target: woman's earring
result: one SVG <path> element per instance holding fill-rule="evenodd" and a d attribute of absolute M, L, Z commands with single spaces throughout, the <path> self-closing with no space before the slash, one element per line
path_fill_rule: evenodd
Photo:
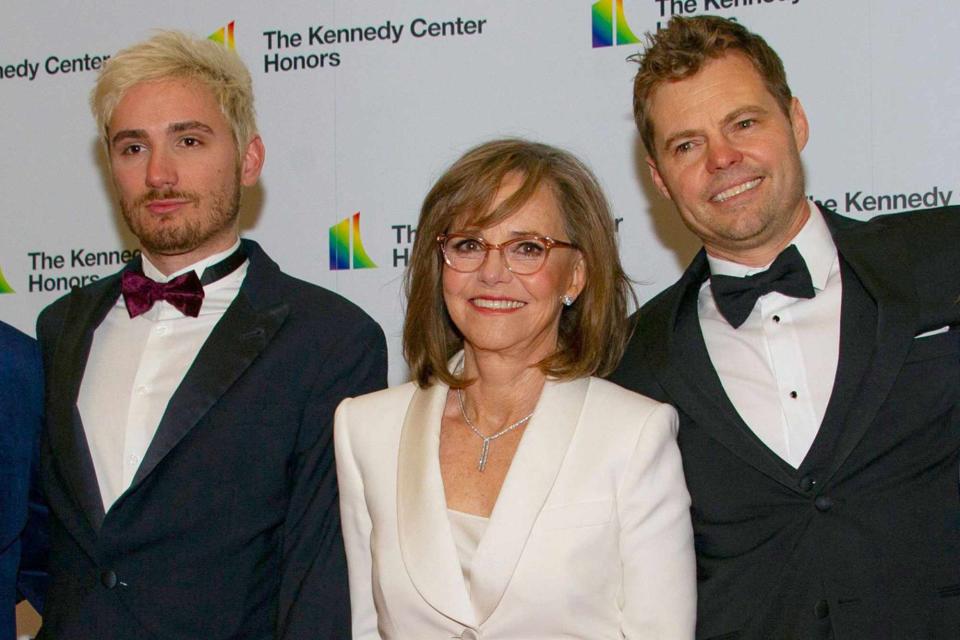
<path fill-rule="evenodd" d="M 575 302 L 574 298 L 569 295 L 565 294 L 561 297 L 561 301 L 564 306 L 569 307 Z"/>

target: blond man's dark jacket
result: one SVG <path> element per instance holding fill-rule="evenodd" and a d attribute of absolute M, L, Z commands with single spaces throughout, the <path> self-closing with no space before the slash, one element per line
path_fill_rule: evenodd
<path fill-rule="evenodd" d="M 44 310 L 37 325 L 47 375 L 47 425 L 40 462 L 52 516 L 51 586 L 40 639 L 73 640 L 172 640 L 349 638 L 348 589 L 339 518 L 332 436 L 332 415 L 341 399 L 386 386 L 386 354 L 383 332 L 363 311 L 337 295 L 284 274 L 254 242 L 243 241 L 251 262 L 238 295 L 209 336 L 170 402 L 131 486 L 105 514 L 84 432 L 76 401 L 94 331 L 120 293 L 119 273 L 73 292 Z"/>

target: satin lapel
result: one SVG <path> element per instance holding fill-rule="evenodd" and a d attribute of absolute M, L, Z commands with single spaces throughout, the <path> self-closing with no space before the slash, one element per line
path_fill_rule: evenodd
<path fill-rule="evenodd" d="M 71 296 L 64 319 L 62 333 L 57 340 L 54 367 L 50 379 L 47 431 L 56 464 L 66 481 L 70 490 L 95 532 L 100 529 L 105 515 L 103 503 L 83 424 L 77 406 L 78 395 L 95 331 L 120 295 L 120 276 L 114 276 L 99 285 L 76 290 Z"/>
<path fill-rule="evenodd" d="M 397 503 L 398 530 L 401 553 L 407 572 L 414 586 L 427 603 L 441 613 L 465 626 L 477 627 L 474 613 L 468 597 L 450 527 L 439 461 L 439 442 L 440 428 L 448 387 L 440 383 L 425 389 L 418 389 L 414 394 L 404 419 L 398 454 Z"/>
<path fill-rule="evenodd" d="M 828 479 L 839 469 L 864 435 L 890 391 L 911 347 L 918 321 L 919 310 L 909 268 L 890 270 L 889 265 L 910 265 L 910 260 L 897 243 L 871 237 L 857 237 L 855 230 L 847 233 L 834 230 L 834 238 L 841 256 L 843 290 L 841 336 L 837 380 L 821 430 L 834 427 L 842 429 L 830 459 Z M 878 263 L 877 256 L 883 256 L 882 265 Z"/>
<path fill-rule="evenodd" d="M 590 381 L 586 378 L 568 382 L 547 381 L 532 418 L 525 431 L 503 484 L 488 525 L 471 565 L 471 592 L 475 611 L 480 625 L 494 612 L 514 573 L 535 522 L 554 484 L 580 419 Z"/>
<path fill-rule="evenodd" d="M 170 401 L 130 487 L 123 496 L 136 490 L 138 486 L 216 403 L 269 343 L 285 320 L 289 309 L 285 303 L 277 302 L 263 309 L 255 309 L 243 287 L 238 295 L 207 339 Z"/>
<path fill-rule="evenodd" d="M 841 319 L 839 353 L 835 380 L 822 423 L 808 453 L 799 469 L 799 475 L 807 475 L 815 469 L 821 469 L 824 464 L 830 466 L 836 450 L 836 438 L 840 432 L 846 430 L 845 421 L 848 414 L 860 401 L 857 397 L 872 358 L 877 336 L 877 306 L 842 256 L 840 262 L 842 284 Z"/>
<path fill-rule="evenodd" d="M 658 379 L 668 396 L 670 402 L 678 407 L 683 414 L 687 414 L 695 426 L 687 428 L 702 429 L 743 461 L 780 483 L 792 488 L 796 484 L 787 465 L 760 440 L 743 420 L 729 399 L 708 354 L 698 318 L 698 298 L 700 286 L 709 273 L 705 255 L 702 250 L 685 274 L 672 315 L 658 325 L 673 329 L 662 340 L 661 356 L 652 363 Z M 681 418 L 681 429 L 685 422 Z"/>

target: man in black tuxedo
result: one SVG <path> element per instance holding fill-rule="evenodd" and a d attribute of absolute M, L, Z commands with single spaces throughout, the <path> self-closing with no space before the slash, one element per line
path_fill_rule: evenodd
<path fill-rule="evenodd" d="M 639 57 L 633 103 L 654 183 L 705 246 L 679 281 L 644 306 L 635 317 L 636 331 L 613 381 L 676 406 L 680 415 L 679 443 L 690 493 L 698 559 L 698 639 L 889 639 L 960 638 L 960 498 L 958 494 L 958 452 L 960 448 L 960 338 L 960 212 L 955 208 L 888 216 L 864 224 L 848 220 L 807 202 L 799 154 L 808 139 L 808 124 L 801 105 L 790 93 L 780 59 L 761 38 L 729 20 L 703 16 L 672 21 Z"/>
<path fill-rule="evenodd" d="M 51 585 L 40 638 L 74 640 L 345 638 L 349 636 L 348 584 L 340 530 L 332 437 L 332 413 L 342 398 L 385 387 L 386 355 L 383 332 L 364 312 L 335 294 L 285 275 L 255 242 L 239 239 L 238 213 L 241 189 L 257 182 L 265 151 L 255 125 L 250 74 L 237 55 L 218 44 L 165 31 L 112 57 L 99 78 L 90 101 L 106 146 L 112 178 L 126 222 L 142 244 L 142 255 L 119 273 L 73 292 L 44 310 L 37 325 L 47 377 L 47 425 L 41 457 L 44 485 L 51 508 Z"/>

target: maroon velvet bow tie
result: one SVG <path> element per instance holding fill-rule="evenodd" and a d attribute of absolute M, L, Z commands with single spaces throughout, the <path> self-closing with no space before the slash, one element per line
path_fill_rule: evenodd
<path fill-rule="evenodd" d="M 157 301 L 165 300 L 187 316 L 198 317 L 204 295 L 203 286 L 195 271 L 190 271 L 164 283 L 159 283 L 147 277 L 141 271 L 129 270 L 122 273 L 121 288 L 125 304 L 131 319 L 150 310 Z"/>

